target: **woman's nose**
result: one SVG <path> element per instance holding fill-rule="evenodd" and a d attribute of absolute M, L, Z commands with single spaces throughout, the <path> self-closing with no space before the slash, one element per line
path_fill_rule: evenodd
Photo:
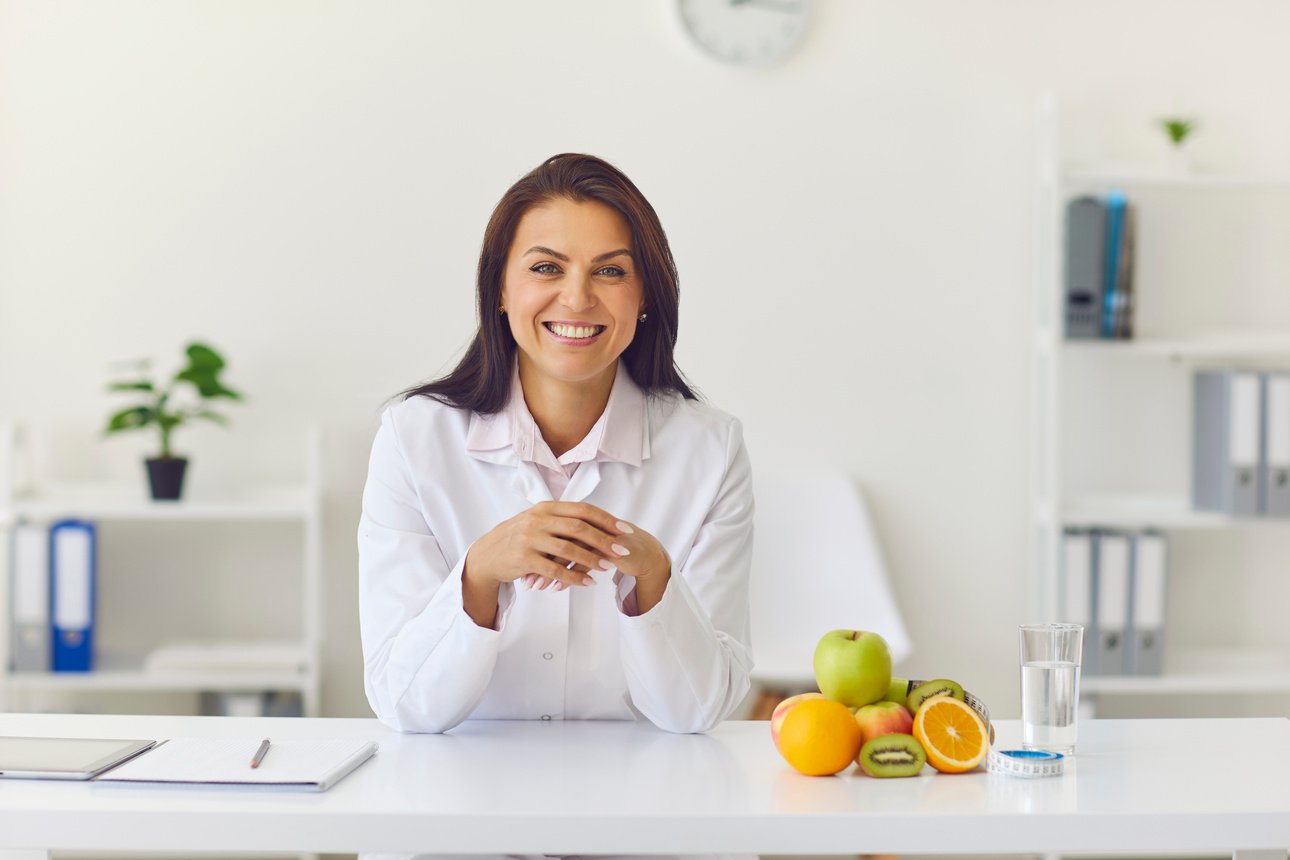
<path fill-rule="evenodd" d="M 596 304 L 589 275 L 578 276 L 576 275 L 566 278 L 560 301 L 570 310 L 576 312 L 582 312 L 589 309 Z"/>

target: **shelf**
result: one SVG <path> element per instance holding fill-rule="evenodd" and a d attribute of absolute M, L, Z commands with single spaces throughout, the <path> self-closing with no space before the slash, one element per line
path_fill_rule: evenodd
<path fill-rule="evenodd" d="M 104 520 L 254 521 L 263 520 L 305 520 L 314 514 L 313 495 L 308 487 L 301 485 L 261 485 L 247 488 L 236 493 L 206 497 L 198 495 L 177 501 L 155 501 L 148 497 L 145 486 L 138 484 L 50 484 L 33 493 L 16 494 L 10 507 L 14 516 L 35 519 L 47 519 L 77 516 L 89 519 Z"/>
<path fill-rule="evenodd" d="M 1122 340 L 1077 339 L 1060 341 L 1065 350 L 1071 353 L 1121 354 L 1186 359 L 1290 358 L 1290 332 L 1268 333 L 1216 334 L 1182 338 L 1145 338 Z"/>
<path fill-rule="evenodd" d="M 1085 676 L 1080 679 L 1081 692 L 1099 695 L 1186 695 L 1278 693 L 1290 694 L 1290 661 L 1282 654 L 1263 651 L 1234 650 L 1186 652 L 1167 659 L 1171 671 L 1159 676 Z"/>
<path fill-rule="evenodd" d="M 1256 517 L 1234 517 L 1217 513 L 1192 510 L 1189 498 L 1173 496 L 1150 496 L 1126 494 L 1122 495 L 1088 496 L 1070 499 L 1061 508 L 1059 518 L 1062 526 L 1100 526 L 1134 528 L 1154 527 L 1164 529 L 1198 529 L 1277 525 L 1290 525 L 1290 518 Z"/>
<path fill-rule="evenodd" d="M 148 672 L 138 669 L 103 669 L 85 673 L 25 672 L 9 672 L 5 674 L 5 688 L 13 690 L 118 691 L 201 691 L 280 690 L 305 691 L 312 682 L 306 672 L 260 671 Z"/>
<path fill-rule="evenodd" d="M 1125 168 L 1074 169 L 1068 168 L 1060 173 L 1060 182 L 1067 187 L 1146 187 L 1185 190 L 1238 191 L 1255 190 L 1290 190 L 1290 174 L 1230 174 L 1197 172 L 1187 173 L 1145 169 Z"/>

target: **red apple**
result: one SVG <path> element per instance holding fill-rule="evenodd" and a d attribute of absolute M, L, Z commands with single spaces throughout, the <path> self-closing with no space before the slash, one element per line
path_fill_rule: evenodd
<path fill-rule="evenodd" d="M 823 698 L 823 694 L 816 692 L 809 692 L 789 697 L 783 700 L 773 709 L 770 722 L 771 734 L 774 742 L 778 747 L 778 737 L 780 728 L 789 710 L 795 705 L 808 699 Z"/>
<path fill-rule="evenodd" d="M 879 702 L 859 708 L 854 716 L 860 726 L 865 743 L 879 736 L 895 733 L 908 734 L 912 733 L 913 718 L 904 706 L 891 701 L 879 701 Z"/>

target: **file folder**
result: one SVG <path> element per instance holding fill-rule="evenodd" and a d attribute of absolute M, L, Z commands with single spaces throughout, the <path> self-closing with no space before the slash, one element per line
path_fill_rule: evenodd
<path fill-rule="evenodd" d="M 1290 373 L 1280 372 L 1263 374 L 1263 412 L 1264 420 L 1261 495 L 1261 510 L 1265 515 L 1281 517 L 1290 516 Z"/>
<path fill-rule="evenodd" d="M 1130 561 L 1130 537 L 1125 533 L 1103 532 L 1098 535 L 1097 547 L 1096 596 L 1097 637 L 1098 649 L 1097 657 L 1098 673 L 1105 675 L 1118 675 L 1125 673 L 1125 633 L 1129 618 L 1128 608 Z"/>
<path fill-rule="evenodd" d="M 1065 271 L 1066 337 L 1070 339 L 1097 338 L 1101 336 L 1101 321 L 1106 260 L 1107 224 L 1107 213 L 1105 205 L 1094 197 L 1086 196 L 1071 200 L 1066 207 L 1066 266 Z"/>
<path fill-rule="evenodd" d="M 1128 662 L 1128 673 L 1138 675 L 1157 675 L 1163 672 L 1163 644 L 1165 625 L 1167 566 L 1167 553 L 1166 540 L 1163 534 L 1148 531 L 1136 535 L 1133 542 L 1133 559 L 1131 573 L 1131 630 L 1127 640 L 1130 651 Z"/>
<path fill-rule="evenodd" d="M 1239 516 L 1256 515 L 1259 511 L 1261 427 L 1261 384 L 1259 375 L 1251 372 L 1227 371 L 1198 371 L 1194 377 L 1193 503 L 1196 508 Z"/>
<path fill-rule="evenodd" d="M 28 523 L 19 523 L 12 532 L 11 598 L 11 666 L 17 672 L 42 672 L 51 669 L 49 599 L 50 595 L 49 554 L 50 533 L 47 528 Z"/>
<path fill-rule="evenodd" d="M 1096 650 L 1092 645 L 1094 638 L 1093 598 L 1094 594 L 1093 575 L 1095 568 L 1095 534 L 1086 530 L 1066 529 L 1062 537 L 1062 559 L 1058 605 L 1059 621 L 1083 625 L 1085 629 L 1082 673 L 1096 675 L 1097 669 L 1095 658 Z"/>
<path fill-rule="evenodd" d="M 90 671 L 93 667 L 93 645 L 95 600 L 96 546 L 94 526 L 90 523 L 68 520 L 51 525 L 50 558 L 52 635 L 52 667 L 54 671 Z"/>

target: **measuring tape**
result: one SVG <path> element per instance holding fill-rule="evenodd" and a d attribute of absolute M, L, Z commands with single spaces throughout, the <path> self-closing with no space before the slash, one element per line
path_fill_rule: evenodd
<path fill-rule="evenodd" d="M 1011 750 L 991 750 L 988 761 L 988 770 L 993 773 L 999 773 L 1011 776 L 1026 777 L 1040 777 L 1061 775 L 1064 770 L 1064 758 L 1062 754 L 1042 751 L 1010 749 Z"/>

